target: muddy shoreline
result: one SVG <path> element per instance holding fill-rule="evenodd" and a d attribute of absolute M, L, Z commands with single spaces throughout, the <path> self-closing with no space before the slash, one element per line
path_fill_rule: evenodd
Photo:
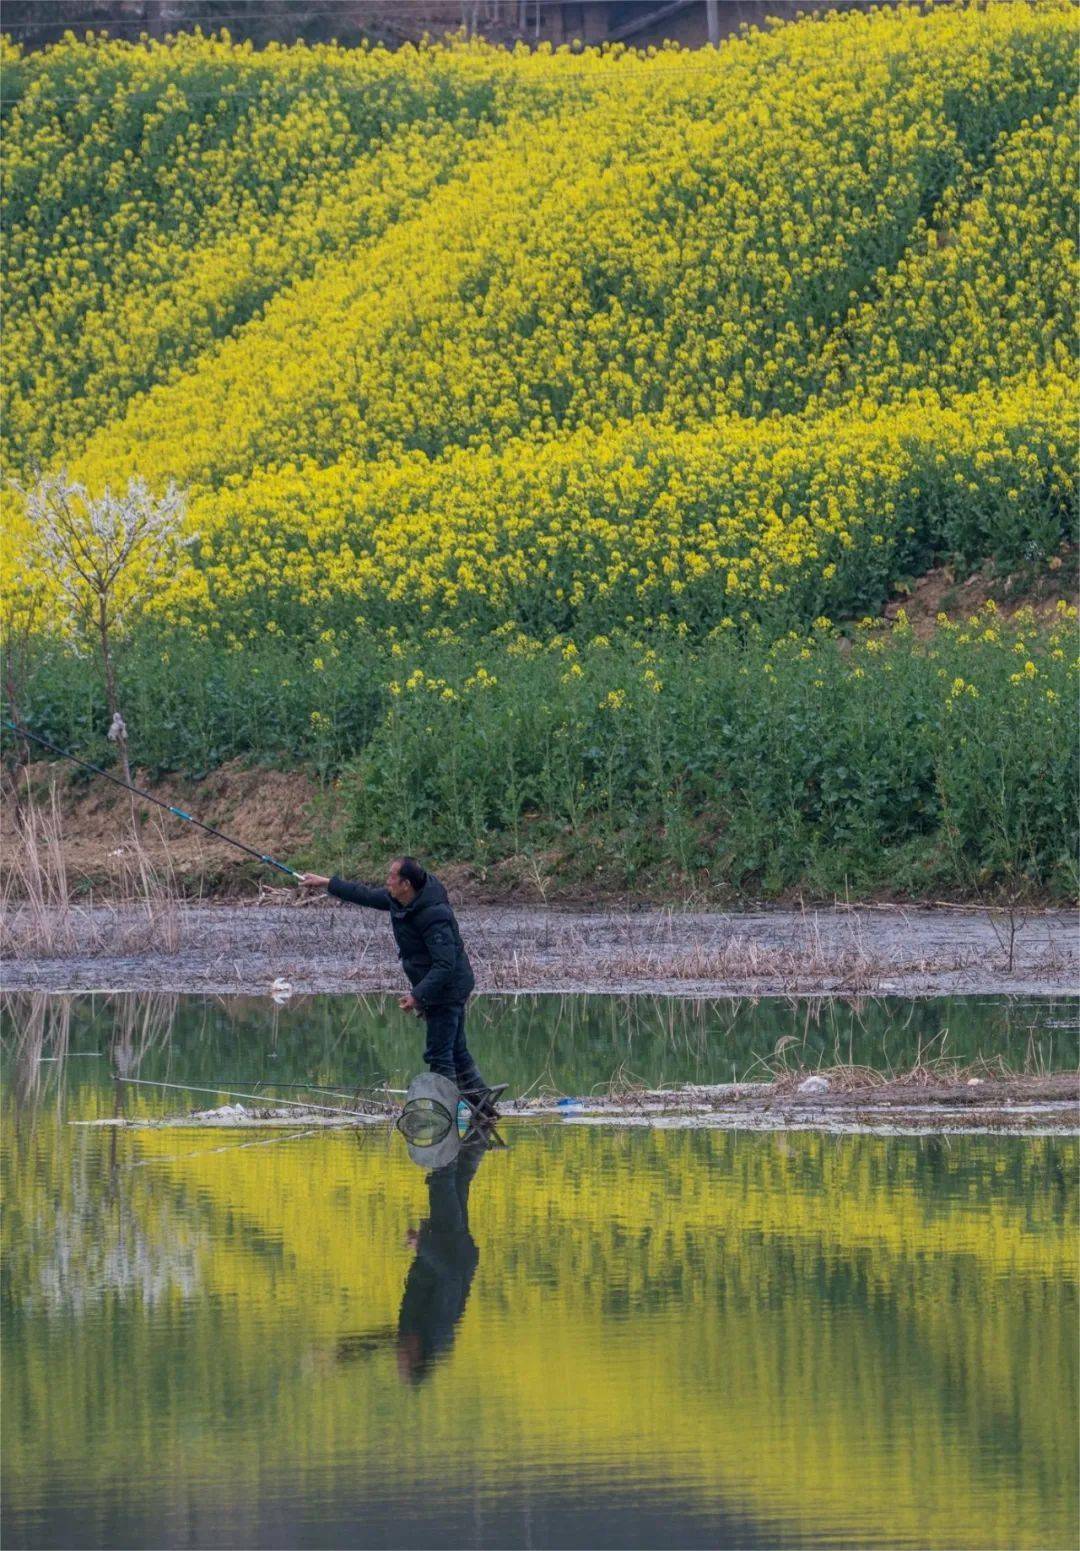
<path fill-rule="evenodd" d="M 598 992 L 696 997 L 830 995 L 1074 994 L 1080 981 L 1080 941 L 1076 911 L 981 911 L 950 908 L 858 907 L 797 911 L 778 909 L 735 914 L 646 910 L 625 912 L 462 906 L 458 918 L 477 976 L 477 993 Z M 13 992 L 162 991 L 283 996 L 400 991 L 404 987 L 386 917 L 321 897 L 288 905 L 223 905 L 69 908 L 62 920 L 30 919 L 24 908 L 9 909 L 4 917 L 0 988 Z"/>

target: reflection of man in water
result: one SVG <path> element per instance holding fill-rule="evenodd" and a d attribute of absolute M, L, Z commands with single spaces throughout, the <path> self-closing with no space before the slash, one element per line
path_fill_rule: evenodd
<path fill-rule="evenodd" d="M 463 1146 L 454 1161 L 428 1175 L 429 1215 L 418 1231 L 410 1228 L 407 1238 L 416 1255 L 407 1275 L 399 1317 L 397 1341 L 398 1369 L 403 1382 L 420 1383 L 436 1359 L 452 1347 L 456 1325 L 462 1316 L 480 1254 L 468 1226 L 468 1198 L 470 1186 L 486 1150 L 482 1143 Z"/>

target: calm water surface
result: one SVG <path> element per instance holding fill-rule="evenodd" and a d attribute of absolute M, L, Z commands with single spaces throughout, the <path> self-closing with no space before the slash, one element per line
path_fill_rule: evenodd
<path fill-rule="evenodd" d="M 1061 1138 L 871 1138 L 602 1129 L 559 1123 L 506 1123 L 504 1150 L 462 1153 L 449 1171 L 425 1175 L 394 1134 L 103 1132 L 68 1124 L 115 1111 L 159 1113 L 217 1100 L 191 1090 L 237 1079 L 346 1085 L 364 1074 L 406 1075 L 415 1068 L 417 1031 L 383 1002 L 319 999 L 300 1006 L 101 997 L 4 1002 L 3 1540 L 6 1547 L 53 1546 L 809 1546 L 1072 1547 L 1077 1541 L 1077 1142 Z M 1076 1003 L 864 1004 L 856 1008 L 538 999 L 477 1008 L 475 1047 L 494 1077 L 579 1092 L 623 1069 L 653 1081 L 738 1076 L 792 1035 L 803 1055 L 897 1064 L 948 1029 L 947 1051 L 1074 1065 Z M 188 1091 L 119 1086 L 117 1069 Z"/>

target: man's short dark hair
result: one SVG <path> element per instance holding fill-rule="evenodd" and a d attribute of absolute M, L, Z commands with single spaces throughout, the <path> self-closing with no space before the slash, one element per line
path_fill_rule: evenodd
<path fill-rule="evenodd" d="M 427 880 L 427 872 L 413 857 L 405 856 L 398 859 L 398 875 L 418 892 L 422 889 Z"/>

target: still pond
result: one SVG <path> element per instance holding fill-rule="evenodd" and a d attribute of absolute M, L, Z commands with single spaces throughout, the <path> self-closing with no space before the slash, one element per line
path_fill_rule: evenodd
<path fill-rule="evenodd" d="M 502 1148 L 466 1151 L 436 1175 L 413 1166 L 400 1136 L 380 1128 L 320 1134 L 94 1130 L 69 1123 L 116 1113 L 161 1115 L 225 1102 L 231 1089 L 297 1096 L 301 1082 L 339 1092 L 382 1079 L 399 1086 L 418 1067 L 419 1031 L 389 999 L 313 998 L 300 1002 L 105 995 L 3 999 L 3 1545 L 21 1547 L 1073 1547 L 1077 1540 L 1077 1291 L 1078 1143 L 1074 1137 L 748 1135 L 508 1121 Z M 470 1041 L 490 1079 L 574 1095 L 615 1080 L 724 1082 L 780 1060 L 900 1069 L 923 1057 L 995 1058 L 1043 1069 L 1077 1066 L 1076 1001 L 730 1002 L 541 997 L 484 999 L 473 1007 Z"/>

